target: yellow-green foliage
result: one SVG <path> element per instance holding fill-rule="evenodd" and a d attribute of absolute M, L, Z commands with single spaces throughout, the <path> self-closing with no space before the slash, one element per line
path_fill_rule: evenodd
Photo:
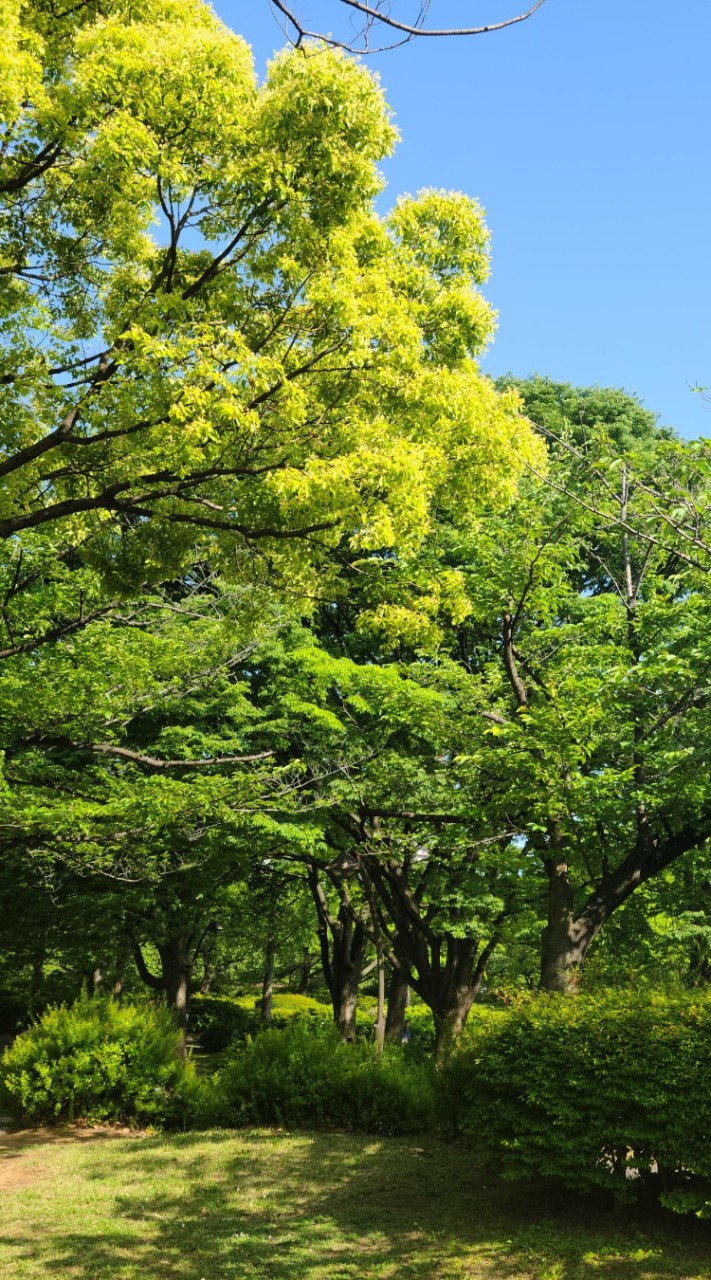
<path fill-rule="evenodd" d="M 204 1048 L 211 1052 L 222 1050 L 232 1041 L 241 1039 L 256 1032 L 261 1028 L 260 999 L 249 994 L 237 997 L 196 995 L 191 1000 L 190 1025 Z M 294 1017 L 305 1017 L 328 1023 L 333 1021 L 332 1008 L 308 996 L 289 993 L 278 993 L 272 999 L 272 1026 L 283 1029 Z"/>
<path fill-rule="evenodd" d="M 278 55 L 260 84 L 247 45 L 200 0 L 119 0 L 70 6 L 58 17 L 40 0 L 2 1 L 1 106 L 10 133 L 0 164 L 3 182 L 0 317 L 5 325 L 2 375 L 6 398 L 2 442 L 7 471 L 0 497 L 0 534 L 57 521 L 88 558 L 126 579 L 177 569 L 194 554 L 195 538 L 219 533 L 231 573 L 241 574 L 250 533 L 269 551 L 271 569 L 288 570 L 292 591 L 325 572 L 312 540 L 283 536 L 315 525 L 327 548 L 346 537 L 354 548 L 397 547 L 403 557 L 415 552 L 430 529 L 435 507 L 466 526 L 484 506 L 511 498 L 526 462 L 542 462 L 542 451 L 511 390 L 499 395 L 475 363 L 493 333 L 494 315 L 478 290 L 488 271 L 488 234 L 479 205 L 463 194 L 430 190 L 399 200 L 389 219 L 378 216 L 373 201 L 383 184 L 377 166 L 397 139 L 379 83 L 365 68 L 335 50 L 314 46 Z M 124 524 L 118 556 L 113 515 L 131 508 L 144 518 Z M 50 293 L 22 270 L 28 258 L 54 282 Z M 43 511 L 30 509 L 27 494 L 43 492 Z M 34 340 L 38 330 L 46 336 L 41 355 Z"/>
<path fill-rule="evenodd" d="M 122 1120 L 161 1120 L 169 1107 L 170 1097 L 180 1083 L 183 1069 L 179 1057 L 179 1036 L 168 1010 L 147 1003 L 138 1005 L 119 1003 L 108 999 L 83 997 L 70 1007 L 51 1008 L 6 1050 L 0 1063 L 0 1084 L 18 1118 L 33 1124 L 61 1119 Z"/>

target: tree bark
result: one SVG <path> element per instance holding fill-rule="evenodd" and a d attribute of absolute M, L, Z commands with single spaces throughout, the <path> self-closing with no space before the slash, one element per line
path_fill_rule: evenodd
<path fill-rule="evenodd" d="M 261 1024 L 264 1029 L 271 1025 L 275 954 L 276 946 L 274 936 L 271 931 L 266 941 L 265 958 L 265 965 L 263 977 L 261 1002 L 260 1006 Z"/>
<path fill-rule="evenodd" d="M 301 995 L 307 995 L 310 983 L 312 959 L 311 953 L 308 947 L 304 946 L 302 956 L 299 981 L 297 989 L 297 993 Z"/>
<path fill-rule="evenodd" d="M 179 933 L 158 944 L 157 948 L 161 964 L 161 975 L 152 974 L 146 964 L 140 944 L 135 936 L 131 935 L 134 958 L 142 981 L 153 990 L 162 991 L 170 1008 L 173 1012 L 177 1025 L 181 1032 L 180 1056 L 186 1057 L 186 1037 L 188 1017 L 189 982 L 192 968 L 190 954 L 190 938 L 188 934 Z"/>
<path fill-rule="evenodd" d="M 570 994 L 576 990 L 579 974 L 590 946 L 610 917 L 638 888 L 692 849 L 699 847 L 711 835 L 711 814 L 704 814 L 699 824 L 668 835 L 662 840 L 642 826 L 636 842 L 627 855 L 617 867 L 606 871 L 579 911 L 574 911 L 574 891 L 570 881 L 568 866 L 562 848 L 558 848 L 554 856 L 544 860 L 548 878 L 548 918 L 542 940 L 540 988 L 544 990 Z"/>
<path fill-rule="evenodd" d="M 158 946 L 158 950 L 161 960 L 163 983 L 167 1001 L 174 1013 L 176 1022 L 183 1035 L 183 1044 L 187 1033 L 189 983 L 191 971 L 189 939 L 186 934 L 177 934 Z"/>
<path fill-rule="evenodd" d="M 325 981 L 330 993 L 335 1022 L 343 1039 L 349 1042 L 355 1041 L 357 996 L 365 956 L 369 940 L 363 920 L 354 915 L 348 903 L 343 896 L 336 916 L 331 910 L 319 878 L 318 868 L 312 863 L 308 871 L 309 884 L 317 911 L 319 944 Z"/>
<path fill-rule="evenodd" d="M 431 1010 L 435 1024 L 436 1058 L 441 1063 L 455 1037 L 461 1033 L 472 1005 L 481 988 L 487 963 L 499 940 L 499 929 L 506 913 L 493 922 L 491 936 L 483 947 L 478 937 L 456 936 L 444 929 L 440 933 L 436 929 L 437 906 L 423 907 L 419 894 L 409 883 L 408 868 L 393 858 L 384 863 L 374 859 L 369 863 L 369 870 L 392 925 L 389 929 L 386 917 L 381 918 L 383 937 L 389 942 L 393 969 L 409 976 L 409 983 Z"/>
<path fill-rule="evenodd" d="M 410 998 L 409 975 L 405 970 L 393 967 L 387 1001 L 387 1014 L 385 1026 L 385 1038 L 387 1042 L 397 1044 L 402 1043 L 405 1031 L 406 1013 Z"/>

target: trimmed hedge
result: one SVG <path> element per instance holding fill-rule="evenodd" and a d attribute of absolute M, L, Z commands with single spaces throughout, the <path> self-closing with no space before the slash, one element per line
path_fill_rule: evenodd
<path fill-rule="evenodd" d="M 711 996 L 699 993 L 622 992 L 571 997 L 540 995 L 477 1018 L 445 1070 L 444 1083 L 451 1119 L 459 1130 L 497 1156 L 504 1176 L 514 1179 L 556 1178 L 579 1193 L 602 1187 L 624 1200 L 657 1193 L 664 1206 L 711 1217 Z"/>
<path fill-rule="evenodd" d="M 234 997 L 195 994 L 190 1001 L 190 1028 L 198 1037 L 203 1048 L 209 1053 L 223 1051 L 233 1040 L 243 1040 L 261 1030 L 260 999 L 251 995 Z M 276 1029 L 285 1028 L 297 1016 L 312 1018 L 330 1024 L 333 1019 L 331 1007 L 308 996 L 281 992 L 273 997 L 271 1026 Z"/>
<path fill-rule="evenodd" d="M 117 1003 L 109 998 L 82 996 L 74 1005 L 50 1008 L 4 1052 L 0 1061 L 0 1086 L 11 1109 L 23 1123 L 35 1124 L 50 1121 L 80 1118 L 89 1120 L 162 1121 L 172 1108 L 172 1098 L 181 1083 L 185 1071 L 179 1057 L 180 1037 L 169 1011 L 150 1004 Z"/>

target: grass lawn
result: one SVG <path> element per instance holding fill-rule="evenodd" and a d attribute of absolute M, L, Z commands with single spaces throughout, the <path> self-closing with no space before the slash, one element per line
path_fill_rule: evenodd
<path fill-rule="evenodd" d="M 711 1276 L 711 1226 L 654 1220 L 500 1183 L 475 1168 L 470 1153 L 430 1140 L 380 1140 L 342 1135 L 294 1135 L 260 1131 L 240 1134 L 221 1132 L 164 1137 L 15 1135 L 0 1137 L 0 1276 L 12 1280 L 58 1277 L 91 1280 L 354 1280 L 443 1280 L 467 1277 L 482 1280 L 698 1280 Z"/>

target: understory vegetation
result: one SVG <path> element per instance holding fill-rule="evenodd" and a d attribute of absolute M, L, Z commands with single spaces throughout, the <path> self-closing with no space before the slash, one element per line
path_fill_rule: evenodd
<path fill-rule="evenodd" d="M 411 1046 L 387 1046 L 383 1053 L 364 1037 L 356 1045 L 345 1043 L 331 1023 L 304 1012 L 285 1027 L 237 1037 L 207 1072 L 197 1073 L 194 1061 L 178 1062 L 178 1037 L 167 1010 L 84 997 L 73 1008 L 50 1011 L 3 1054 L 0 1077 L 5 1096 L 23 1121 L 110 1119 L 186 1129 L 267 1125 L 384 1135 L 443 1135 L 456 1139 L 506 1178 L 533 1183 L 548 1178 L 577 1193 L 604 1191 L 611 1201 L 660 1204 L 682 1214 L 711 1217 L 711 1106 L 711 1061 L 707 1052 L 711 1027 L 711 997 L 694 993 L 656 993 L 522 998 L 508 1006 L 483 1007 L 439 1071 L 430 1056 Z"/>

